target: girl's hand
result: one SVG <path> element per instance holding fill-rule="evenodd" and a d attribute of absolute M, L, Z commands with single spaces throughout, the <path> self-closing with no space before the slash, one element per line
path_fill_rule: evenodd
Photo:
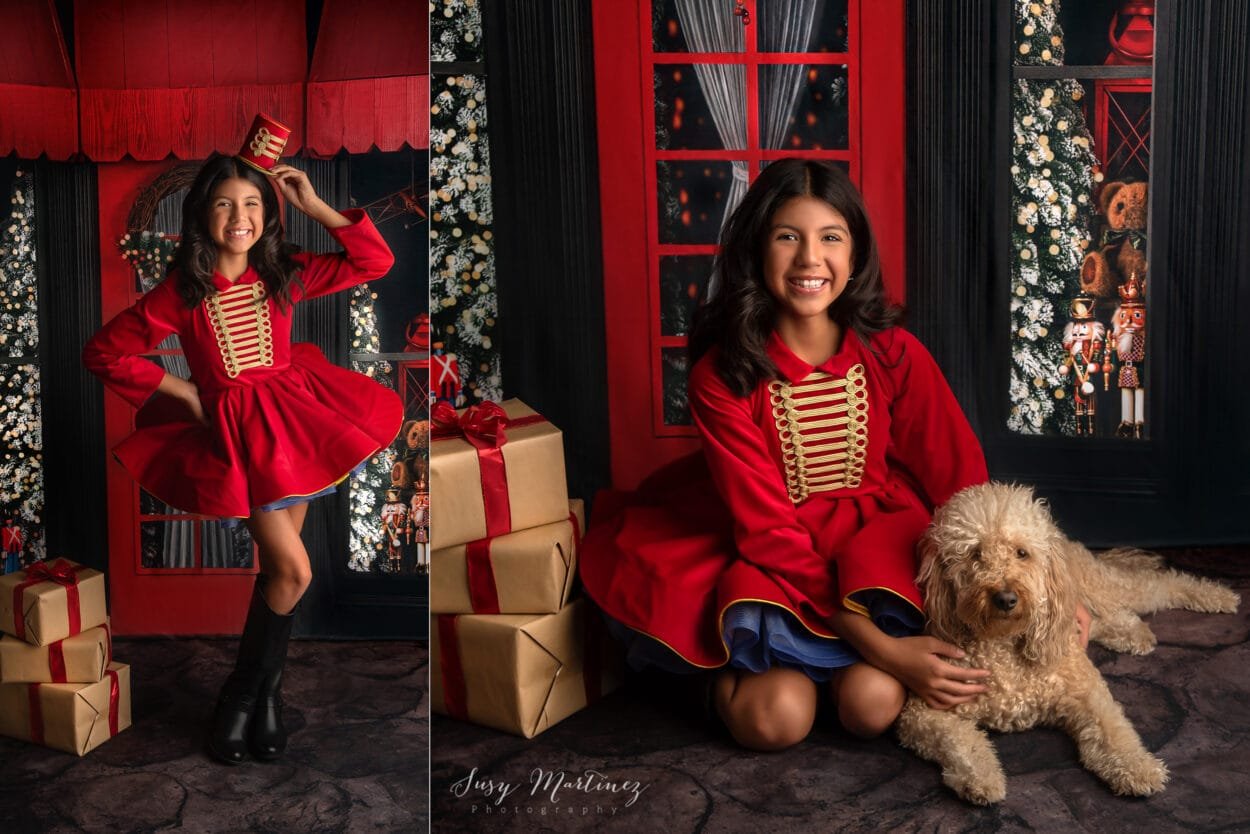
<path fill-rule="evenodd" d="M 206 414 L 201 400 L 198 394 L 198 387 L 192 382 L 188 380 L 186 388 L 180 398 L 187 406 L 195 420 L 205 427 L 211 426 L 210 422 Z"/>
<path fill-rule="evenodd" d="M 941 659 L 945 657 L 958 659 L 964 657 L 964 652 L 955 646 L 930 636 L 893 638 L 893 644 L 886 654 L 886 671 L 894 676 L 909 690 L 925 701 L 933 709 L 947 709 L 972 700 L 989 689 L 983 682 L 991 675 L 988 670 L 959 667 Z"/>
<path fill-rule="evenodd" d="M 276 185 L 286 201 L 300 211 L 328 228 L 337 228 L 350 225 L 350 220 L 324 202 L 316 193 L 306 173 L 289 165 L 279 164 L 274 166 L 271 172 Z"/>
<path fill-rule="evenodd" d="M 285 200 L 303 213 L 309 214 L 315 202 L 322 202 L 316 193 L 306 173 L 289 165 L 277 164 L 271 171 L 274 181 Z"/>

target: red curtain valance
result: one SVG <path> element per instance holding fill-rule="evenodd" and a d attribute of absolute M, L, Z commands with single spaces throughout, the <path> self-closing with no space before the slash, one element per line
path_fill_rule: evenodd
<path fill-rule="evenodd" d="M 55 160 L 65 160 L 78 151 L 78 100 L 73 75 L 53 0 L 6 0 L 0 27 L 0 156 L 15 152 L 22 158 L 38 158 L 42 153 Z"/>
<path fill-rule="evenodd" d="M 377 149 L 428 148 L 429 103 L 427 7 L 421 3 L 391 3 L 384 0 L 325 0 L 310 72 L 305 0 L 77 0 L 74 4 L 75 66 L 71 66 L 53 0 L 7 0 L 0 7 L 0 153 L 62 160 L 78 154 L 98 162 L 123 160 L 200 159 L 214 151 L 235 153 L 255 113 L 263 112 L 294 129 L 286 153 L 305 147 L 318 156 Z"/>
<path fill-rule="evenodd" d="M 385 151 L 396 150 L 406 143 L 414 148 L 427 148 L 429 131 L 428 8 L 424 3 L 394 3 L 383 0 L 325 0 L 308 82 L 307 147 L 312 153 L 329 156 L 344 148 L 349 152 L 365 152 L 373 146 Z"/>

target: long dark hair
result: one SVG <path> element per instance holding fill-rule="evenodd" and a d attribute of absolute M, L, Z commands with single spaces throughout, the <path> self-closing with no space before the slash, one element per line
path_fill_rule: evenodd
<path fill-rule="evenodd" d="M 264 220 L 262 233 L 248 253 L 248 261 L 266 283 L 269 291 L 285 306 L 291 305 L 291 282 L 299 283 L 298 266 L 292 256 L 299 248 L 285 241 L 276 191 L 266 176 L 231 156 L 215 154 L 205 162 L 190 186 L 182 207 L 181 239 L 174 255 L 173 266 L 180 272 L 179 291 L 190 308 L 217 292 L 212 282 L 218 256 L 217 248 L 208 231 L 207 219 L 213 192 L 222 181 L 232 178 L 245 179 L 257 187 L 261 195 Z"/>
<path fill-rule="evenodd" d="M 847 222 L 852 241 L 852 280 L 829 308 L 828 314 L 846 333 L 853 332 L 862 340 L 893 325 L 901 317 L 901 309 L 887 304 L 877 249 L 861 195 L 841 168 L 827 161 L 787 158 L 770 163 L 756 179 L 722 231 L 720 249 L 714 266 L 717 288 L 696 314 L 689 343 L 692 364 L 714 345 L 718 346 L 717 371 L 731 390 L 745 397 L 763 380 L 773 378 L 777 372 L 764 347 L 775 324 L 777 305 L 764 283 L 763 256 L 773 216 L 786 201 L 802 196 L 819 198 L 841 214 Z"/>

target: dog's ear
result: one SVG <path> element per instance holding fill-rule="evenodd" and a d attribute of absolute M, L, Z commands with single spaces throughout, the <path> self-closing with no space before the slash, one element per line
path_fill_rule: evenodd
<path fill-rule="evenodd" d="M 1045 563 L 1042 567 L 1044 578 L 1043 598 L 1039 599 L 1038 610 L 1032 618 L 1022 650 L 1026 659 L 1045 665 L 1053 665 L 1070 649 L 1072 635 L 1076 628 L 1075 621 L 1077 590 L 1073 580 L 1068 551 L 1070 543 L 1059 531 L 1047 515 L 1048 531 L 1035 558 Z"/>
<path fill-rule="evenodd" d="M 918 549 L 920 567 L 916 581 L 924 601 L 929 634 L 949 642 L 956 642 L 958 637 L 964 630 L 956 612 L 956 600 L 949 579 L 945 576 L 941 556 L 934 531 L 931 525 L 919 542 Z"/>

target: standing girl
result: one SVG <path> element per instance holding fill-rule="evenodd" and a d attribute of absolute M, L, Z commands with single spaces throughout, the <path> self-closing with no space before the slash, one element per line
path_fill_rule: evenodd
<path fill-rule="evenodd" d="M 310 562 L 300 537 L 308 500 L 329 493 L 358 465 L 394 439 L 403 418 L 399 397 L 366 377 L 330 364 L 314 345 L 290 342 L 292 307 L 298 301 L 332 293 L 385 275 L 394 257 L 363 211 L 337 212 L 317 196 L 305 173 L 286 165 L 274 165 L 269 177 L 235 157 L 214 156 L 201 168 L 184 201 L 181 238 L 167 279 L 105 325 L 84 347 L 83 363 L 111 389 L 137 408 L 136 431 L 113 449 L 115 456 L 149 494 L 183 511 L 244 521 L 259 549 L 260 571 L 241 636 L 236 665 L 220 693 L 209 741 L 211 754 L 227 764 L 238 764 L 250 753 L 258 759 L 275 760 L 285 749 L 280 688 L 294 608 L 311 581 Z M 275 186 L 289 204 L 323 225 L 346 252 L 327 255 L 301 253 L 285 242 Z M 177 333 L 191 373 L 190 380 L 175 376 L 140 356 Z"/>
<path fill-rule="evenodd" d="M 711 483 L 692 483 L 691 460 L 678 462 L 643 484 L 637 501 L 587 533 L 581 559 L 582 580 L 624 639 L 633 665 L 651 663 L 674 672 L 716 668 L 710 695 L 716 710 L 740 745 L 774 751 L 802 741 L 813 726 L 821 687 L 829 690 L 844 728 L 867 738 L 885 732 L 901 710 L 908 689 L 940 709 L 971 700 L 984 690 L 985 671 L 959 668 L 945 659 L 962 656 L 956 647 L 919 634 L 924 618 L 913 553 L 934 506 L 988 477 L 980 446 L 932 357 L 914 337 L 894 325 L 900 312 L 886 303 L 876 247 L 861 197 L 841 169 L 826 162 L 788 159 L 771 163 L 758 177 L 725 228 L 715 275 L 719 282 L 692 332 L 689 400 Z"/>

